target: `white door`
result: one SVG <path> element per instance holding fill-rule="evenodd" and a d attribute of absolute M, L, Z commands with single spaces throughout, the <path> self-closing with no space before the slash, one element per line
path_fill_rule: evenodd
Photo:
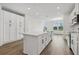
<path fill-rule="evenodd" d="M 17 39 L 22 39 L 23 38 L 24 28 L 24 17 L 22 16 L 17 15 Z"/>
<path fill-rule="evenodd" d="M 10 13 L 10 22 L 9 20 L 10 26 L 9 25 L 10 31 L 10 41 L 12 42 L 16 40 L 17 40 L 17 29 L 16 22 L 17 24 L 16 19 L 17 21 L 16 16 L 16 14 Z"/>
<path fill-rule="evenodd" d="M 10 14 L 9 12 L 5 11 L 3 11 L 3 15 L 4 23 L 4 43 L 6 43 L 10 41 L 9 38 L 9 33 L 10 31 L 9 26 Z"/>

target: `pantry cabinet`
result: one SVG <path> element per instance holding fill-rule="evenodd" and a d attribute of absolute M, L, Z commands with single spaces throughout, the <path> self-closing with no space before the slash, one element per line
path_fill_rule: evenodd
<path fill-rule="evenodd" d="M 17 40 L 19 40 L 23 38 L 24 28 L 24 17 L 22 16 L 17 15 L 17 19 L 16 17 L 17 21 Z"/>
<path fill-rule="evenodd" d="M 10 13 L 9 18 L 10 18 L 9 23 L 9 38 L 10 36 L 9 40 L 12 42 L 17 40 L 17 36 L 16 34 L 17 30 L 16 32 L 17 29 L 16 24 L 17 26 L 16 22 L 17 18 L 16 20 L 16 14 Z"/>
<path fill-rule="evenodd" d="M 3 25 L 2 23 L 3 27 L 3 44 L 11 42 L 22 39 L 23 38 L 24 26 L 24 17 L 11 12 L 4 10 L 2 10 L 3 15 L 2 13 L 3 19 Z"/>
<path fill-rule="evenodd" d="M 3 15 L 1 8 L 2 6 L 0 4 L 0 46 L 4 45 L 3 44 L 3 18 L 2 13 Z"/>
<path fill-rule="evenodd" d="M 9 35 L 10 28 L 9 30 L 10 23 L 9 25 L 10 20 L 10 16 L 9 15 L 11 14 L 5 11 L 3 11 L 3 21 L 4 19 L 3 26 L 4 24 L 3 28 L 4 26 L 3 30 L 4 28 L 3 35 L 4 33 L 3 42 L 6 43 L 10 41 L 9 38 L 10 38 Z"/>

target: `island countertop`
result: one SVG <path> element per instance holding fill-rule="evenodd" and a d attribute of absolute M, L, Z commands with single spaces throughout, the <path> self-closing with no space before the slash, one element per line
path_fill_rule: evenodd
<path fill-rule="evenodd" d="M 23 35 L 27 35 L 36 36 L 47 33 L 48 32 L 26 32 L 28 33 L 23 33 Z"/>

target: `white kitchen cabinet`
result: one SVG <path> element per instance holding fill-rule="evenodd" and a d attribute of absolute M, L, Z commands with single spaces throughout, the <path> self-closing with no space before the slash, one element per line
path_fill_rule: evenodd
<path fill-rule="evenodd" d="M 2 16 L 3 13 L 1 9 L 2 6 L 0 4 L 0 46 L 4 45 L 3 44 L 3 14 Z"/>
<path fill-rule="evenodd" d="M 22 39 L 23 38 L 24 28 L 24 17 L 17 15 L 17 19 L 16 17 L 17 21 L 17 40 Z"/>
<path fill-rule="evenodd" d="M 71 48 L 74 54 L 77 54 L 78 50 L 77 52 L 77 32 L 76 34 L 75 32 L 71 34 Z"/>
<path fill-rule="evenodd" d="M 39 45 L 38 48 L 38 52 L 40 55 L 40 51 L 41 53 L 44 48 L 45 43 L 43 42 L 45 42 L 45 38 L 43 34 L 38 36 L 38 41 Z"/>
<path fill-rule="evenodd" d="M 75 4 L 76 14 L 79 14 L 79 3 L 77 3 Z"/>
<path fill-rule="evenodd" d="M 39 44 L 38 49 L 38 53 L 40 54 L 43 50 L 48 44 L 51 40 L 52 40 L 50 35 L 52 34 L 48 32 L 48 33 L 41 34 L 41 35 L 37 37 L 40 37 L 38 41 L 39 41 L 39 43 L 38 46 Z"/>
<path fill-rule="evenodd" d="M 74 27 L 73 25 L 73 29 L 71 35 L 71 48 L 73 52 L 75 55 L 79 55 L 79 25 L 75 25 Z"/>
<path fill-rule="evenodd" d="M 17 39 L 17 34 L 16 36 L 17 31 L 16 22 L 17 18 L 16 20 L 16 14 L 10 13 L 9 17 L 10 15 L 9 19 L 10 17 L 9 24 L 9 29 L 10 29 L 9 33 L 10 37 L 9 35 L 10 38 L 9 38 L 11 42 L 18 40 Z"/>
<path fill-rule="evenodd" d="M 17 39 L 16 36 L 16 14 L 11 13 L 6 11 L 3 11 L 4 21 L 4 43 L 6 43 L 14 41 Z"/>
<path fill-rule="evenodd" d="M 3 44 L 15 41 L 23 38 L 24 26 L 24 17 L 19 15 L 17 15 L 14 13 L 12 13 L 8 11 L 2 10 L 3 16 L 3 30 L 4 28 L 3 33 Z"/>
<path fill-rule="evenodd" d="M 78 35 L 79 37 L 79 32 L 78 27 L 79 29 L 79 24 L 74 24 L 76 25 L 72 24 L 72 19 L 77 16 L 78 13 L 79 15 L 79 3 L 78 3 L 74 5 L 76 6 L 75 7 L 70 15 L 70 26 L 71 38 L 71 48 L 73 52 L 75 55 L 79 54 L 79 50 L 78 45 L 79 47 L 79 41 L 78 43 L 79 40 Z"/>
<path fill-rule="evenodd" d="M 3 11 L 3 15 L 4 25 L 3 23 L 4 27 L 4 33 L 3 31 L 4 35 L 4 39 L 3 42 L 6 43 L 10 41 L 9 38 L 10 38 L 9 35 L 10 35 L 9 33 L 10 29 L 9 28 L 10 24 L 9 26 L 10 17 L 10 13 L 5 11 Z"/>
<path fill-rule="evenodd" d="M 24 36 L 23 45 L 24 43 L 23 48 L 23 52 L 26 54 L 34 55 L 33 54 L 35 55 L 38 54 L 38 41 L 37 36 L 30 35 L 26 35 Z"/>
<path fill-rule="evenodd" d="M 49 37 L 48 33 L 44 33 L 42 34 L 37 35 L 29 34 L 24 34 L 24 37 L 23 41 L 24 45 L 23 44 L 24 48 L 23 46 L 23 52 L 26 54 L 32 55 L 36 55 L 40 54 L 43 50 L 48 44 L 51 40 L 52 39 L 48 39 L 48 35 Z"/>

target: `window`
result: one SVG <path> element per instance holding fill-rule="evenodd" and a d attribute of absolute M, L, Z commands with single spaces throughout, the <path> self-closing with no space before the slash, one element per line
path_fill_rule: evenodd
<path fill-rule="evenodd" d="M 63 26 L 59 26 L 59 30 L 62 31 L 63 30 Z"/>
<path fill-rule="evenodd" d="M 54 28 L 53 26 L 53 30 L 57 30 L 57 29 L 56 25 Z"/>

